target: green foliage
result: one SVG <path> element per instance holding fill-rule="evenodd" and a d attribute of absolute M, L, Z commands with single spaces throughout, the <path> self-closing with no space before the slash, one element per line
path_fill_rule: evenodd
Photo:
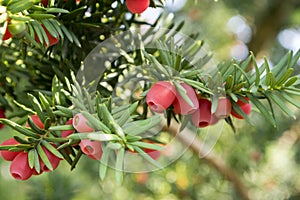
<path fill-rule="evenodd" d="M 189 105 L 193 105 L 181 83 L 185 83 L 193 87 L 199 96 L 212 100 L 212 113 L 217 109 L 219 96 L 225 96 L 232 102 L 234 111 L 248 121 L 251 125 L 255 125 L 255 121 L 244 113 L 237 103 L 238 99 L 243 102 L 247 97 L 264 118 L 274 127 L 279 126 L 277 108 L 290 118 L 296 118 L 295 113 L 290 107 L 300 108 L 300 104 L 295 97 L 300 96 L 298 73 L 295 69 L 300 56 L 300 51 L 286 53 L 274 66 L 270 66 L 267 57 L 260 66 L 253 53 L 243 61 L 231 60 L 214 65 L 210 63 L 212 55 L 204 50 L 203 41 L 199 34 L 184 35 L 179 33 L 184 27 L 184 22 L 176 23 L 163 15 L 145 32 L 136 34 L 128 30 L 136 25 L 148 23 L 137 20 L 136 16 L 128 13 L 124 4 L 119 1 L 112 8 L 111 1 L 82 1 L 78 3 L 74 1 L 50 1 L 48 7 L 43 7 L 40 1 L 11 0 L 1 2 L 6 9 L 7 18 L 1 23 L 6 25 L 11 19 L 27 24 L 24 34 L 2 43 L 0 50 L 1 59 L 0 66 L 0 105 L 11 108 L 15 114 L 9 119 L 0 119 L 1 123 L 5 124 L 18 133 L 14 137 L 20 144 L 8 146 L 0 146 L 0 150 L 21 151 L 28 152 L 28 161 L 30 166 L 40 173 L 41 169 L 39 157 L 51 171 L 53 169 L 43 147 L 59 158 L 66 160 L 71 170 L 79 167 L 79 160 L 83 159 L 83 153 L 78 144 L 80 140 L 101 141 L 103 154 L 96 170 L 103 183 L 110 177 L 109 168 L 113 168 L 116 181 L 119 186 L 124 180 L 124 171 L 126 155 L 130 153 L 137 153 L 145 163 L 149 163 L 160 170 L 163 166 L 149 155 L 146 150 L 162 151 L 164 142 L 159 140 L 164 131 L 160 130 L 153 136 L 152 129 L 163 125 L 172 126 L 173 120 L 181 124 L 180 130 L 190 126 L 188 117 L 177 115 L 170 107 L 163 116 L 150 112 L 145 101 L 145 97 L 153 83 L 164 80 L 171 81 L 180 95 Z M 97 70 L 103 70 L 103 76 L 85 85 L 76 76 L 89 53 L 99 44 L 107 38 L 113 38 L 121 56 L 110 62 L 109 68 L 101 64 Z M 72 125 L 65 124 L 79 112 L 88 120 L 87 125 L 93 128 L 94 132 L 78 133 Z M 178 181 L 177 185 L 170 183 L 174 187 L 179 187 L 188 194 L 193 188 Z M 36 114 L 42 121 L 44 129 L 36 125 L 28 115 Z M 236 131 L 235 121 L 229 117 L 224 120 Z M 191 199 L 202 197 L 204 190 L 190 196 Z M 151 2 L 152 7 L 161 7 L 164 1 Z M 66 138 L 62 138 L 62 131 L 74 131 Z M 49 36 L 56 38 L 60 41 L 52 46 Z M 232 156 L 232 164 L 237 160 L 243 165 L 243 159 Z M 196 177 L 189 180 L 185 177 L 184 181 L 190 181 L 194 184 L 198 184 Z M 197 172 L 197 177 L 204 178 L 202 172 Z M 113 37 L 123 33 L 124 38 Z M 185 167 L 178 167 L 175 171 L 180 171 Z M 168 28 L 161 29 L 161 24 Z M 28 127 L 23 127 L 26 120 Z M 194 165 L 198 165 L 197 161 L 193 160 Z M 185 158 L 187 162 L 192 159 Z M 126 93 L 126 98 L 121 96 Z M 211 181 L 218 178 L 213 177 Z"/>

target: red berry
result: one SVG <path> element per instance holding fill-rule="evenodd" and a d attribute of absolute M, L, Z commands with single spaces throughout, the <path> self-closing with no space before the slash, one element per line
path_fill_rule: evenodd
<path fill-rule="evenodd" d="M 52 167 L 54 171 L 58 166 L 61 160 L 61 159 L 56 156 L 47 149 L 46 147 L 42 146 L 42 148 L 50 162 L 52 166 Z M 41 171 L 46 172 L 52 171 L 41 161 L 41 160 L 40 158 Z M 52 145 L 52 146 L 56 148 L 56 145 Z"/>
<path fill-rule="evenodd" d="M 4 160 L 11 161 L 21 152 L 14 152 L 7 150 L 2 150 L 4 151 L 0 151 L 0 154 Z M 7 146 L 19 144 L 19 142 L 18 142 L 13 138 L 9 138 L 11 139 L 5 140 L 5 141 L 1 143 L 1 146 L 9 145 Z"/>
<path fill-rule="evenodd" d="M 0 109 L 0 118 L 6 118 L 5 111 L 5 109 L 1 108 Z M 0 123 L 0 130 L 3 129 L 5 125 Z"/>
<path fill-rule="evenodd" d="M 152 159 L 157 160 L 160 156 L 161 152 L 160 154 L 160 151 L 152 149 L 144 148 L 143 151 L 144 149 L 145 153 L 147 153 Z M 155 144 L 155 143 L 155 142 L 148 140 L 144 141 L 147 142 L 151 144 Z M 161 145 L 157 143 L 156 143 L 158 145 Z"/>
<path fill-rule="evenodd" d="M 49 45 L 46 44 L 46 42 L 44 42 L 44 46 L 47 47 L 52 46 L 58 43 L 59 42 L 59 38 L 57 38 L 51 35 L 47 29 L 42 25 L 43 28 L 46 34 L 49 41 Z M 39 43 L 41 43 L 37 35 L 35 35 L 35 40 Z"/>
<path fill-rule="evenodd" d="M 150 4 L 150 0 L 126 0 L 126 5 L 129 11 L 132 13 L 137 14 L 135 13 L 139 14 L 143 12 L 148 8 Z"/>
<path fill-rule="evenodd" d="M 10 172 L 13 177 L 18 180 L 26 180 L 30 178 L 33 174 L 33 170 L 29 167 L 28 158 L 28 153 L 22 152 L 20 152 L 13 160 L 11 163 L 10 168 Z"/>
<path fill-rule="evenodd" d="M 196 112 L 192 114 L 192 121 L 195 126 L 202 128 L 215 124 L 218 120 L 217 119 L 211 112 L 211 108 L 212 102 L 207 99 L 200 98 L 199 101 L 199 108 Z"/>
<path fill-rule="evenodd" d="M 176 90 L 173 84 L 169 82 L 165 81 L 162 81 L 155 83 L 150 89 L 146 97 L 146 101 L 151 110 L 155 111 L 153 112 L 161 113 L 165 110 L 174 102 L 176 93 Z"/>
<path fill-rule="evenodd" d="M 44 129 L 44 124 L 43 123 L 37 115 L 33 115 L 29 117 L 31 118 L 31 119 L 38 128 L 43 129 Z M 30 124 L 26 123 L 26 127 L 29 127 L 29 125 Z"/>
<path fill-rule="evenodd" d="M 87 119 L 80 113 L 79 113 L 75 115 L 73 119 L 73 126 L 77 131 L 81 133 L 88 132 L 93 132 L 94 130 L 94 129 L 87 125 Z"/>
<path fill-rule="evenodd" d="M 74 133 L 74 130 L 66 130 L 61 132 L 61 137 L 65 138 Z M 72 125 L 73 123 L 73 119 L 71 119 L 67 121 L 66 124 L 67 125 Z"/>
<path fill-rule="evenodd" d="M 96 160 L 100 160 L 102 156 L 102 147 L 101 142 L 97 141 L 85 140 L 81 140 L 80 144 L 79 144 L 82 151 L 85 154 L 90 158 Z"/>
<path fill-rule="evenodd" d="M 48 0 L 41 0 L 42 5 L 45 7 L 49 6 L 48 5 Z"/>
<path fill-rule="evenodd" d="M 232 107 L 232 105 L 230 101 L 230 100 L 225 97 L 222 97 L 218 99 L 218 105 L 216 110 L 214 114 L 217 118 L 222 119 L 226 118 L 230 115 Z"/>
<path fill-rule="evenodd" d="M 177 90 L 176 97 L 173 103 L 174 111 L 177 115 L 178 114 L 186 115 L 194 113 L 198 108 L 199 107 L 198 98 L 194 88 L 193 88 L 189 85 L 185 83 L 181 83 L 182 87 L 186 90 L 186 93 L 189 98 L 192 102 L 194 106 L 189 105 L 183 98 L 179 93 Z"/>
<path fill-rule="evenodd" d="M 237 102 L 238 105 L 246 115 L 249 115 L 251 113 L 252 109 L 252 105 L 249 103 L 247 102 L 249 102 L 249 98 L 244 98 L 244 100 L 240 100 L 240 98 Z M 231 112 L 232 116 L 233 116 L 239 119 L 243 119 L 245 118 L 241 115 L 240 115 L 233 110 Z"/>
<path fill-rule="evenodd" d="M 160 156 L 160 151 L 151 149 L 144 149 L 145 153 L 147 153 L 152 159 L 157 160 Z"/>
<path fill-rule="evenodd" d="M 12 34 L 10 32 L 8 28 L 8 26 L 6 26 L 6 29 L 4 34 L 2 38 L 3 42 L 5 40 L 11 39 L 9 38 L 12 38 Z M 6 24 L 8 25 L 9 21 L 8 19 Z"/>

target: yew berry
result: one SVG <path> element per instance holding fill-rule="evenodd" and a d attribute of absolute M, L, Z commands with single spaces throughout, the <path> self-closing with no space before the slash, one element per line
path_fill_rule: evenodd
<path fill-rule="evenodd" d="M 61 132 L 61 137 L 65 138 L 74 133 L 74 130 L 66 130 Z M 67 125 L 72 125 L 73 123 L 73 119 L 71 119 L 67 121 L 66 124 Z"/>
<path fill-rule="evenodd" d="M 79 113 L 75 115 L 73 119 L 73 126 L 77 131 L 81 133 L 88 132 L 92 132 L 95 130 L 88 125 L 87 124 L 87 119 L 80 113 Z"/>
<path fill-rule="evenodd" d="M 44 46 L 47 47 L 52 46 L 58 43 L 59 42 L 59 38 L 57 36 L 57 38 L 51 35 L 47 29 L 42 25 L 43 28 L 46 34 L 49 41 L 49 42 L 48 46 L 44 40 Z M 41 43 L 37 35 L 35 35 L 35 40 L 39 43 Z"/>
<path fill-rule="evenodd" d="M 147 94 L 146 99 L 146 101 L 150 109 L 155 112 L 160 113 L 164 112 L 174 101 L 175 99 L 176 91 L 175 86 L 171 83 L 167 81 L 159 81 L 152 86 Z"/>
<path fill-rule="evenodd" d="M 212 102 L 207 99 L 201 98 L 197 101 L 199 101 L 199 108 L 196 112 L 192 114 L 192 123 L 196 126 L 202 128 L 212 125 L 218 122 L 218 120 L 211 112 L 211 108 Z"/>
<path fill-rule="evenodd" d="M 28 153 L 22 152 L 21 152 L 12 160 L 10 167 L 10 172 L 13 177 L 18 180 L 26 180 L 30 178 L 33 174 L 33 171 L 30 167 L 28 161 Z"/>
<path fill-rule="evenodd" d="M 152 159 L 156 160 L 160 157 L 161 153 L 160 151 L 152 149 L 144 148 L 144 150 L 143 148 L 144 152 L 148 154 Z M 155 142 L 148 140 L 143 141 L 151 144 L 161 145 L 162 144 L 156 143 Z"/>
<path fill-rule="evenodd" d="M 5 111 L 5 109 L 1 108 L 0 109 L 0 118 L 6 118 Z M 5 125 L 0 123 L 0 130 L 3 129 Z"/>
<path fill-rule="evenodd" d="M 31 118 L 31 119 L 38 128 L 43 129 L 44 129 L 44 124 L 43 123 L 37 115 L 33 115 L 29 117 Z M 26 123 L 26 127 L 29 127 L 29 125 L 30 124 Z"/>
<path fill-rule="evenodd" d="M 52 166 L 53 170 L 55 170 L 58 166 L 61 160 L 61 159 L 56 156 L 47 149 L 46 147 L 42 146 L 42 148 L 50 162 Z M 44 163 L 40 158 L 40 164 L 42 173 L 43 172 L 47 172 L 51 171 Z M 56 145 L 52 144 L 52 146 L 56 148 Z"/>
<path fill-rule="evenodd" d="M 156 160 L 160 157 L 161 153 L 160 151 L 152 149 L 144 148 L 143 147 L 143 151 L 149 155 L 152 159 Z M 137 154 L 137 153 L 136 151 L 128 150 L 128 152 L 135 154 Z M 154 142 L 149 142 L 152 143 Z"/>
<path fill-rule="evenodd" d="M 161 151 L 150 149 L 145 148 L 144 150 L 146 154 L 147 153 L 152 159 L 157 160 L 159 158 L 161 153 L 159 152 Z"/>
<path fill-rule="evenodd" d="M 249 102 L 249 99 L 248 98 L 244 98 L 244 100 L 240 100 L 240 98 L 237 102 L 238 105 L 245 114 L 248 115 L 250 114 L 252 110 L 252 106 Z M 233 116 L 239 119 L 243 119 L 245 118 L 241 115 L 237 113 L 233 110 L 231 112 L 232 116 Z"/>
<path fill-rule="evenodd" d="M 14 152 L 7 150 L 2 150 L 4 151 L 0 151 L 0 154 L 4 160 L 11 161 L 21 152 Z M 0 146 L 4 146 L 9 145 L 7 146 L 19 144 L 19 142 L 18 142 L 13 138 L 9 138 L 11 139 L 6 140 L 0 144 L 2 145 Z"/>
<path fill-rule="evenodd" d="M 97 141 L 85 140 L 81 140 L 81 142 L 79 144 L 82 151 L 85 154 L 90 158 L 94 160 L 100 160 L 102 156 L 102 147 L 101 142 Z"/>
<path fill-rule="evenodd" d="M 42 5 L 45 7 L 49 6 L 48 5 L 48 0 L 41 0 Z"/>
<path fill-rule="evenodd" d="M 135 14 L 139 14 L 143 12 L 148 8 L 150 4 L 150 0 L 126 0 L 126 5 L 128 9 L 130 12 Z"/>
<path fill-rule="evenodd" d="M 182 87 L 186 90 L 186 93 L 189 98 L 193 104 L 193 106 L 189 105 L 183 98 L 177 90 L 176 95 L 176 97 L 173 103 L 174 111 L 177 115 L 178 114 L 186 115 L 194 113 L 199 107 L 198 98 L 194 88 L 193 88 L 189 85 L 185 83 L 181 83 Z"/>
<path fill-rule="evenodd" d="M 9 38 L 12 38 L 12 34 L 10 32 L 8 28 L 8 26 L 6 26 L 5 32 L 2 38 L 3 42 L 5 40 L 11 39 Z M 8 21 L 7 23 L 9 23 Z"/>
<path fill-rule="evenodd" d="M 214 114 L 217 118 L 222 119 L 227 118 L 231 113 L 232 105 L 229 99 L 225 97 L 222 97 L 218 99 L 218 105 Z"/>

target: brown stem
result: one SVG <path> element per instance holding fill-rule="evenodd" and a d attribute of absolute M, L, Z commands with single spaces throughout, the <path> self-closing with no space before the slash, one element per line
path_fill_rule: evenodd
<path fill-rule="evenodd" d="M 201 140 L 194 136 L 194 134 L 190 130 L 186 129 L 178 133 L 178 130 L 173 126 L 171 127 L 165 127 L 165 131 L 167 131 L 173 135 L 184 144 L 189 146 L 189 147 L 194 153 L 198 155 L 198 157 L 204 159 L 205 162 L 215 169 L 229 181 L 233 184 L 236 190 L 239 194 L 242 199 L 245 200 L 250 200 L 248 189 L 246 188 L 236 173 L 225 164 L 224 160 L 220 157 L 214 154 Z"/>

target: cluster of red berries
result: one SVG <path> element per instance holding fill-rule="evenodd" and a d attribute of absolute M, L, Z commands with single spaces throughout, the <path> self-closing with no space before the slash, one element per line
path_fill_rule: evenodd
<path fill-rule="evenodd" d="M 90 158 L 94 160 L 100 160 L 102 156 L 103 151 L 102 149 L 102 145 L 100 141 L 94 141 L 87 139 L 82 139 L 79 144 L 80 148 L 84 154 L 85 154 Z M 87 119 L 80 113 L 79 113 L 75 115 L 74 118 L 68 121 L 67 124 L 72 124 L 75 130 L 79 133 L 83 133 L 94 132 L 94 129 L 90 127 L 87 123 Z M 62 133 L 62 137 L 66 137 L 74 132 L 75 131 L 63 131 Z"/>
<path fill-rule="evenodd" d="M 2 150 L 4 151 L 0 151 L 0 155 L 4 160 L 11 161 L 10 168 L 10 172 L 13 177 L 18 180 L 25 180 L 29 179 L 32 175 L 39 175 L 43 173 L 44 172 L 49 172 L 51 171 L 45 164 L 42 160 L 43 159 L 39 158 L 40 169 L 39 173 L 35 168 L 31 168 L 29 165 L 28 158 L 28 152 L 24 151 L 15 151 L 17 152 L 6 150 Z M 56 156 L 47 149 L 46 147 L 42 146 L 42 149 L 51 163 L 53 170 L 55 170 L 58 166 L 61 160 L 61 159 Z M 13 138 L 11 138 L 6 140 L 0 145 L 3 146 L 9 146 L 21 144 Z M 30 117 L 35 124 L 35 125 L 41 129 L 44 129 L 44 126 L 40 119 L 35 115 L 34 115 Z M 51 144 L 52 146 L 56 148 L 56 144 Z"/>
<path fill-rule="evenodd" d="M 230 100 L 226 97 L 222 97 L 218 99 L 218 105 L 214 113 L 211 112 L 212 103 L 209 99 L 201 97 L 197 94 L 195 89 L 189 85 L 185 83 L 181 83 L 181 85 L 185 90 L 187 96 L 190 100 L 193 105 L 192 105 L 185 100 L 176 89 L 176 88 L 171 82 L 167 81 L 159 81 L 154 84 L 150 89 L 146 97 L 146 101 L 150 109 L 155 112 L 160 113 L 164 112 L 168 108 L 172 105 L 175 114 L 187 115 L 191 115 L 193 124 L 198 127 L 202 128 L 211 125 L 215 124 L 221 119 L 227 118 L 231 115 L 242 120 L 244 117 L 238 114 L 232 109 L 232 105 Z M 244 98 L 244 101 L 238 99 L 237 103 L 246 115 L 250 114 L 252 107 L 247 98 Z"/>
<path fill-rule="evenodd" d="M 7 151 L 9 150 L 5 150 L 0 152 L 1 157 L 5 160 L 10 161 L 11 161 L 10 168 L 10 172 L 13 177 L 18 180 L 25 180 L 29 179 L 32 175 L 39 175 L 43 173 L 44 172 L 50 172 L 51 170 L 45 165 L 43 161 L 39 158 L 40 168 L 40 172 L 36 172 L 35 168 L 30 168 L 28 160 L 28 152 L 21 151 L 17 152 Z M 43 145 L 42 148 L 49 160 L 52 166 L 53 170 L 55 170 L 58 166 L 61 160 L 61 159 L 57 157 L 53 154 L 46 148 Z M 15 145 L 19 144 L 14 138 L 10 138 L 10 139 L 4 141 L 1 145 L 2 146 L 9 145 Z M 56 147 L 53 143 L 52 146 Z"/>
<path fill-rule="evenodd" d="M 100 141 L 93 141 L 85 139 L 80 141 L 79 145 L 83 153 L 87 155 L 90 158 L 96 160 L 100 160 L 102 156 L 103 151 L 102 149 L 102 145 Z M 87 124 L 87 119 L 80 113 L 75 115 L 73 119 L 69 120 L 66 124 L 73 124 L 74 129 L 78 132 L 81 133 L 85 133 L 92 132 L 95 130 Z M 160 151 L 144 148 L 145 153 L 146 153 L 151 157 L 156 160 L 160 157 Z M 75 132 L 73 131 L 62 131 L 62 137 L 66 137 Z M 152 143 L 154 142 L 148 141 L 148 143 Z M 129 152 L 134 153 L 136 152 L 129 151 Z"/>

